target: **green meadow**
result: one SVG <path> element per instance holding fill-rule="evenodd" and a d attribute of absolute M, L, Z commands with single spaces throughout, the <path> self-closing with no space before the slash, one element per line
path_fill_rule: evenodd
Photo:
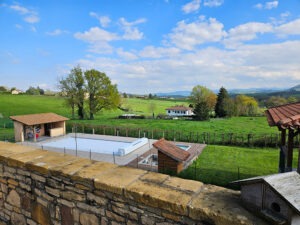
<path fill-rule="evenodd" d="M 99 112 L 95 117 L 95 120 L 82 120 L 72 119 L 68 121 L 68 124 L 77 123 L 98 126 L 96 125 L 115 126 L 123 128 L 158 130 L 166 130 L 180 132 L 192 132 L 231 133 L 237 133 L 246 134 L 250 133 L 263 136 L 265 134 L 278 134 L 277 128 L 270 128 L 265 117 L 236 117 L 224 119 L 212 119 L 209 121 L 173 120 L 153 119 L 151 109 L 153 109 L 156 116 L 159 114 L 165 114 L 165 109 L 171 106 L 182 104 L 188 106 L 188 102 L 175 100 L 151 100 L 143 99 L 129 98 L 124 100 L 122 107 L 130 110 L 127 112 L 120 110 Z M 272 173 L 276 173 L 278 168 L 278 150 L 275 148 L 260 148 L 238 147 L 214 145 L 208 145 L 203 151 L 200 157 L 187 169 L 178 176 L 190 179 L 199 180 L 205 183 L 210 183 L 223 186 L 227 186 L 229 182 L 239 179 Z M 52 112 L 71 118 L 71 110 L 66 106 L 63 98 L 51 96 L 0 95 L 0 136 L 1 139 L 5 136 L 13 137 L 13 129 L 9 116 L 35 113 Z M 132 113 L 146 116 L 146 119 L 118 119 L 118 116 L 125 113 Z M 294 154 L 296 163 L 297 154 L 297 150 Z"/>
<path fill-rule="evenodd" d="M 95 115 L 95 120 L 71 120 L 67 123 L 78 123 L 96 125 L 117 126 L 127 128 L 153 129 L 183 132 L 192 132 L 229 133 L 244 133 L 263 134 L 278 133 L 276 128 L 270 128 L 265 117 L 236 117 L 224 119 L 212 119 L 208 121 L 172 120 L 152 119 L 152 113 L 151 106 L 154 110 L 155 117 L 159 114 L 164 114 L 166 113 L 165 109 L 171 106 L 178 105 L 188 105 L 187 101 L 169 100 L 153 100 L 130 98 L 128 98 L 123 101 L 122 107 L 130 110 L 126 112 L 119 110 L 107 111 L 102 111 Z M 5 122 L 9 122 L 9 116 L 35 113 L 52 112 L 71 118 L 71 109 L 66 106 L 64 99 L 60 97 L 48 96 L 11 95 L 0 95 L 0 113 L 3 117 L 0 121 L 0 125 Z M 118 119 L 118 116 L 125 113 L 133 113 L 146 116 L 146 119 Z"/>

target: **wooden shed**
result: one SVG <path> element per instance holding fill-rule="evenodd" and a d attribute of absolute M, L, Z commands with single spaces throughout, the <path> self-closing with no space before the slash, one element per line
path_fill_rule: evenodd
<path fill-rule="evenodd" d="M 294 139 L 300 132 L 300 102 L 292 103 L 274 107 L 270 108 L 265 111 L 269 125 L 272 126 L 277 126 L 281 134 L 280 154 L 279 167 L 279 172 L 285 172 L 292 171 L 293 159 Z M 298 171 L 300 174 L 300 147 L 299 145 L 298 164 Z M 286 144 L 286 135 L 288 139 Z M 286 130 L 288 132 L 288 136 L 287 134 Z"/>
<path fill-rule="evenodd" d="M 190 155 L 188 152 L 180 148 L 174 144 L 162 138 L 154 143 L 153 142 L 153 146 L 158 150 L 158 171 L 163 172 L 165 171 L 170 172 L 175 172 L 176 174 L 180 172 L 184 169 L 184 161 L 188 159 Z"/>
<path fill-rule="evenodd" d="M 52 137 L 64 135 L 66 134 L 65 121 L 69 120 L 68 118 L 58 115 L 54 113 L 43 113 L 39 114 L 33 114 L 13 116 L 9 118 L 13 120 L 14 124 L 15 142 L 24 142 L 24 140 L 31 140 L 36 141 L 38 137 L 47 136 Z"/>
<path fill-rule="evenodd" d="M 257 177 L 241 180 L 233 183 L 239 183 L 241 186 L 241 197 L 244 204 L 246 208 L 261 215 L 271 223 L 269 224 L 284 225 L 300 225 L 300 176 L 296 171 L 266 176 Z"/>

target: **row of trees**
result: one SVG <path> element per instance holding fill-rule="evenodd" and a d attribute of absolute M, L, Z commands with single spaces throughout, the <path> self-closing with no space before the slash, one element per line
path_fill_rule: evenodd
<path fill-rule="evenodd" d="M 113 85 L 107 75 L 94 69 L 84 71 L 78 66 L 71 70 L 69 75 L 59 81 L 59 88 L 61 91 L 62 95 L 66 97 L 66 101 L 67 105 L 71 107 L 72 111 L 72 117 L 75 118 L 75 110 L 77 109 L 79 119 L 84 119 L 86 114 L 85 109 L 88 111 L 89 119 L 94 119 L 94 115 L 98 112 L 104 109 L 114 109 L 118 107 L 120 103 L 120 96 L 116 85 Z M 85 102 L 88 105 L 85 108 Z"/>
<path fill-rule="evenodd" d="M 191 93 L 190 100 L 194 109 L 195 118 L 198 120 L 208 120 L 214 111 L 216 117 L 246 116 L 252 116 L 258 114 L 258 104 L 256 100 L 252 97 L 247 96 L 243 95 L 238 95 L 234 98 L 230 98 L 227 90 L 223 87 L 220 88 L 218 95 L 214 94 L 214 92 L 203 86 L 198 85 L 194 87 Z"/>

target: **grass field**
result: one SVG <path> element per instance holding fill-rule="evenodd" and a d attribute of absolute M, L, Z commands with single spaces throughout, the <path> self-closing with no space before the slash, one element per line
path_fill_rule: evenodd
<path fill-rule="evenodd" d="M 210 183 L 225 186 L 230 182 L 239 179 L 265 174 L 276 173 L 278 169 L 278 149 L 229 147 L 223 146 L 209 145 L 203 152 L 199 158 L 187 169 L 180 176 L 201 181 L 205 183 Z M 124 113 L 121 109 L 114 111 L 104 111 L 96 115 L 94 120 L 71 120 L 67 123 L 78 123 L 94 125 L 99 125 L 116 126 L 126 128 L 154 129 L 182 132 L 193 132 L 230 133 L 255 134 L 261 136 L 266 133 L 278 134 L 277 128 L 270 128 L 265 117 L 236 117 L 225 119 L 212 119 L 208 121 L 167 120 L 151 119 L 117 119 L 118 116 Z M 35 113 L 52 112 L 71 118 L 71 110 L 65 106 L 63 98 L 51 96 L 0 95 L 0 127 L 0 139 L 6 137 L 13 137 L 13 129 L 9 116 Z M 128 113 L 134 113 L 149 116 L 153 115 L 150 109 L 151 104 L 155 105 L 155 115 L 164 114 L 167 107 L 181 104 L 188 105 L 185 101 L 152 100 L 136 99 L 126 99 L 122 106 L 131 110 Z M 295 163 L 297 156 L 297 151 L 294 151 Z"/>
<path fill-rule="evenodd" d="M 228 186 L 228 183 L 237 180 L 256 176 L 272 174 L 278 172 L 278 165 L 279 151 L 276 149 L 264 149 L 260 148 L 254 149 L 234 147 L 209 145 L 205 148 L 199 158 L 188 168 L 182 172 L 179 176 L 188 179 L 200 180 L 205 183 L 215 184 L 221 186 Z M 297 169 L 297 163 L 298 153 L 297 149 L 294 149 L 294 154 L 293 167 Z"/>

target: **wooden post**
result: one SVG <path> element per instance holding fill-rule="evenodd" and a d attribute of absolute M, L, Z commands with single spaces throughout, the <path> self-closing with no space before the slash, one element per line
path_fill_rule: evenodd
<path fill-rule="evenodd" d="M 289 128 L 288 139 L 287 158 L 287 164 L 286 171 L 292 171 L 292 167 L 293 155 L 293 142 L 294 134 L 294 130 L 290 129 Z"/>
<path fill-rule="evenodd" d="M 297 171 L 300 175 L 300 145 L 299 143 L 298 157 L 298 166 Z"/>

